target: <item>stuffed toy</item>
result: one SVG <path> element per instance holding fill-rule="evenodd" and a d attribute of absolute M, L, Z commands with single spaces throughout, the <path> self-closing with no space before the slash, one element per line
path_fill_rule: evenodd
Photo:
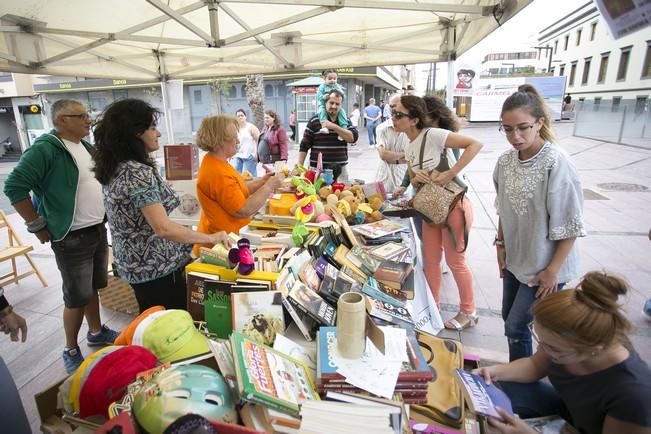
<path fill-rule="evenodd" d="M 230 249 L 228 257 L 232 267 L 237 266 L 238 273 L 242 275 L 248 275 L 253 271 L 255 267 L 253 254 L 250 249 L 250 241 L 246 238 L 241 238 L 237 243 L 238 247 Z"/>
<path fill-rule="evenodd" d="M 335 209 L 339 200 L 337 195 L 333 194 L 331 194 L 327 196 L 326 201 L 326 205 L 333 209 Z"/>
<path fill-rule="evenodd" d="M 324 169 L 324 172 L 320 175 L 320 180 L 321 178 L 323 185 L 324 183 L 326 186 L 330 186 L 334 181 L 333 169 Z"/>
<path fill-rule="evenodd" d="M 292 184 L 296 187 L 296 192 L 295 194 L 298 199 L 304 198 L 303 197 L 316 194 L 316 190 L 313 184 L 308 180 L 304 178 L 297 176 L 292 176 L 291 180 Z"/>
<path fill-rule="evenodd" d="M 333 193 L 332 187 L 330 186 L 323 186 L 325 187 L 321 187 L 318 191 L 319 196 L 322 200 L 326 200 L 329 195 Z"/>
<path fill-rule="evenodd" d="M 369 195 L 368 202 L 370 206 L 373 210 L 380 210 L 384 202 L 382 198 L 379 194 L 375 194 L 370 196 Z"/>
<path fill-rule="evenodd" d="M 294 213 L 296 220 L 302 223 L 307 223 L 312 219 L 315 214 L 315 208 L 314 204 L 319 200 L 314 195 L 306 196 L 299 200 L 295 206 Z"/>
<path fill-rule="evenodd" d="M 345 217 L 350 217 L 353 213 L 351 207 L 350 202 L 347 201 L 343 199 L 338 201 L 336 205 L 336 209 Z"/>

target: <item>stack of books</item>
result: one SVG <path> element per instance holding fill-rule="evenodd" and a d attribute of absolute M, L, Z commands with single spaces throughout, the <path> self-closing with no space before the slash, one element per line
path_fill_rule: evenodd
<path fill-rule="evenodd" d="M 407 353 L 409 357 L 409 362 L 403 364 L 395 389 L 395 393 L 399 393 L 406 404 L 425 404 L 427 400 L 427 390 L 428 384 L 434 377 L 420 349 L 412 328 L 406 328 L 407 340 Z M 317 335 L 317 375 L 316 382 L 318 390 L 322 395 L 330 391 L 339 392 L 365 392 L 346 382 L 344 377 L 337 372 L 337 365 L 335 361 L 334 352 L 337 344 L 335 327 L 321 327 Z"/>

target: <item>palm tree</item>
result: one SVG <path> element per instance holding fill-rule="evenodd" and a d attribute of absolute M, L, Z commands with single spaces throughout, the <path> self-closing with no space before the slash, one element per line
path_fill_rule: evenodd
<path fill-rule="evenodd" d="M 252 112 L 253 122 L 258 128 L 262 129 L 264 117 L 264 93 L 263 74 L 252 74 L 246 76 L 246 92 L 249 108 L 250 106 Z"/>

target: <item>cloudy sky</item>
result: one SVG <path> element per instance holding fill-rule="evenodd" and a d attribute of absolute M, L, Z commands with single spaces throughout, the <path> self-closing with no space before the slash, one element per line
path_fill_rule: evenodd
<path fill-rule="evenodd" d="M 456 65 L 479 66 L 484 56 L 490 53 L 526 50 L 537 44 L 537 36 L 539 31 L 557 21 L 567 14 L 588 2 L 588 0 L 535 0 L 513 18 L 497 29 L 478 44 L 458 58 Z M 416 88 L 421 92 L 425 90 L 429 64 L 417 65 L 417 79 Z M 436 83 L 436 88 L 444 88 L 447 78 L 447 63 L 440 63 L 437 68 L 438 72 Z"/>

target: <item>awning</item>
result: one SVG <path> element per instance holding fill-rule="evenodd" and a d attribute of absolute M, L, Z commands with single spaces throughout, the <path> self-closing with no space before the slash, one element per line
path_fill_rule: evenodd
<path fill-rule="evenodd" d="M 332 67 L 408 64 L 454 60 L 527 5 L 532 0 L 437 0 L 266 0 L 166 0 L 24 0 L 16 1 L 2 0 L 0 23 L 0 71 L 73 76 L 117 78 L 151 81 L 224 77 L 242 74 L 302 70 L 319 70 Z"/>

